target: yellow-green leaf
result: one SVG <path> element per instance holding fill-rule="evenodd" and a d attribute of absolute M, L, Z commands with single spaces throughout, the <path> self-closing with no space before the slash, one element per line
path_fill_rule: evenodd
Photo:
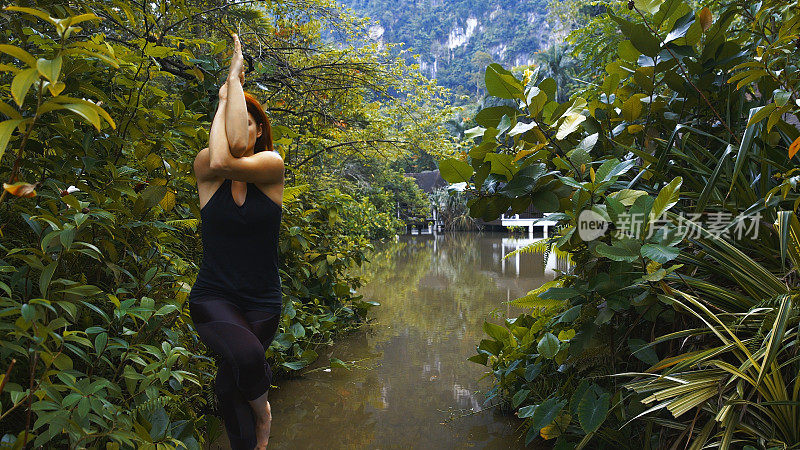
<path fill-rule="evenodd" d="M 11 84 L 11 92 L 15 101 L 19 106 L 23 106 L 24 99 L 32 84 L 39 78 L 39 74 L 37 68 L 31 68 L 20 71 L 14 78 Z"/>
<path fill-rule="evenodd" d="M 87 100 L 66 96 L 53 97 L 52 101 L 63 104 L 70 103 L 74 103 L 84 105 L 89 107 L 95 110 L 97 114 L 98 114 L 111 125 L 112 128 L 116 129 L 115 123 L 111 117 L 103 108 L 92 102 Z"/>
<path fill-rule="evenodd" d="M 60 81 L 59 81 L 55 83 L 47 83 L 46 86 L 49 90 L 53 96 L 58 96 L 66 87 L 65 83 Z"/>
<path fill-rule="evenodd" d="M 642 104 L 640 100 L 637 96 L 632 96 L 625 101 L 622 106 L 622 114 L 625 120 L 630 121 L 636 120 L 641 114 L 642 110 Z"/>
<path fill-rule="evenodd" d="M 6 103 L 1 101 L 0 102 L 0 113 L 1 113 L 13 119 L 21 119 L 22 117 L 20 113 L 15 109 Z"/>
<path fill-rule="evenodd" d="M 50 16 L 45 12 L 37 9 L 25 7 L 15 6 L 8 6 L 4 9 L 26 13 L 40 18 L 56 26 L 56 19 Z M 34 64 L 31 65 L 34 66 Z"/>
<path fill-rule="evenodd" d="M 154 153 L 150 153 L 145 160 L 145 167 L 148 169 L 153 170 L 162 166 L 162 161 L 160 156 Z"/>
<path fill-rule="evenodd" d="M 0 44 L 0 52 L 2 52 L 12 56 L 26 63 L 30 67 L 36 67 L 36 60 L 31 54 L 24 50 L 18 47 L 12 45 L 4 44 Z"/>
<path fill-rule="evenodd" d="M 11 72 L 15 74 L 18 73 L 20 69 L 12 65 L 8 64 L 0 63 L 0 71 L 7 72 Z"/>
<path fill-rule="evenodd" d="M 0 160 L 1 160 L 14 129 L 16 129 L 18 125 L 28 119 L 13 119 L 0 122 Z"/>
<path fill-rule="evenodd" d="M 570 134 L 578 129 L 579 125 L 587 119 L 584 115 L 575 113 L 570 115 L 565 118 L 560 126 L 556 135 L 557 139 L 561 140 L 565 138 Z"/>
<path fill-rule="evenodd" d="M 164 197 L 159 203 L 162 209 L 166 211 L 173 209 L 176 203 L 176 197 L 174 192 L 168 190 Z"/>
<path fill-rule="evenodd" d="M 628 133 L 631 134 L 635 134 L 641 132 L 644 128 L 644 126 L 640 124 L 636 124 L 632 125 L 629 125 L 627 128 Z"/>
<path fill-rule="evenodd" d="M 83 118 L 90 123 L 99 131 L 101 130 L 100 119 L 96 110 L 92 107 L 84 104 L 70 103 L 60 105 L 65 109 L 69 110 L 79 115 Z"/>
<path fill-rule="evenodd" d="M 747 124 L 748 127 L 754 124 L 759 122 L 765 118 L 769 116 L 769 115 L 776 107 L 775 103 L 771 103 L 759 108 L 750 118 Z"/>
<path fill-rule="evenodd" d="M 567 330 L 562 330 L 558 335 L 558 339 L 563 342 L 569 341 L 570 340 L 576 335 L 576 331 L 574 329 L 571 329 Z"/>
<path fill-rule="evenodd" d="M 59 55 L 52 60 L 48 60 L 40 57 L 37 61 L 37 68 L 40 74 L 44 77 L 51 82 L 55 83 L 58 79 L 62 68 L 63 58 Z"/>
<path fill-rule="evenodd" d="M 115 56 L 104 53 L 103 46 L 94 46 L 90 48 L 79 48 L 75 46 L 63 50 L 63 54 L 68 55 L 77 54 L 100 59 L 115 68 L 120 68 Z M 83 47 L 89 47 L 88 43 L 87 45 L 83 45 Z M 78 43 L 82 45 L 87 43 Z"/>
<path fill-rule="evenodd" d="M 103 19 L 92 13 L 86 13 L 88 14 L 83 14 L 75 16 L 69 18 L 69 26 L 76 25 L 84 21 L 91 20 L 101 20 Z"/>

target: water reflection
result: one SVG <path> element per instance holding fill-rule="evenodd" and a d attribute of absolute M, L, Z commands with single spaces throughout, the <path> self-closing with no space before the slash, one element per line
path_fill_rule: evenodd
<path fill-rule="evenodd" d="M 359 368 L 349 370 L 336 368 L 331 372 L 317 371 L 295 379 L 283 381 L 270 395 L 274 418 L 269 448 L 476 448 L 493 449 L 524 448 L 524 443 L 516 439 L 521 421 L 500 414 L 485 404 L 483 394 L 492 385 L 488 377 L 480 380 L 486 368 L 466 360 L 475 353 L 475 346 L 483 337 L 482 324 L 485 319 L 500 324 L 504 318 L 517 316 L 523 311 L 502 302 L 523 295 L 545 281 L 545 265 L 541 254 L 520 254 L 503 261 L 504 255 L 529 242 L 499 234 L 463 234 L 403 236 L 399 242 L 379 245 L 364 273 L 369 281 L 361 290 L 366 299 L 381 302 L 371 313 L 375 320 L 369 330 L 347 337 L 330 349 L 319 349 L 321 365 L 331 356 L 347 361 L 358 361 Z"/>

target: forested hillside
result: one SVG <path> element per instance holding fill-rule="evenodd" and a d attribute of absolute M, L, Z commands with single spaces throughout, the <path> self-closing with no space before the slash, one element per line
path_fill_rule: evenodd
<path fill-rule="evenodd" d="M 339 0 L 342 4 L 353 9 L 357 14 L 366 16 L 376 22 L 370 29 L 370 37 L 378 42 L 404 43 L 420 56 L 419 62 L 422 72 L 457 93 L 478 96 L 483 92 L 483 72 L 488 63 L 497 62 L 507 66 L 527 65 L 533 62 L 535 52 L 546 48 L 558 38 L 546 16 L 547 0 L 526 0 L 520 1 L 502 0 L 491 2 L 471 0 Z"/>

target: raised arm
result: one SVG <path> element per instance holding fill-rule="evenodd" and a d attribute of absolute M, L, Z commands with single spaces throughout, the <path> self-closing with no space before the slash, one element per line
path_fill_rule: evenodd
<path fill-rule="evenodd" d="M 241 156 L 246 150 L 248 142 L 248 119 L 245 98 L 242 83 L 244 66 L 241 46 L 241 42 L 236 34 L 233 35 L 234 45 L 234 51 L 227 80 L 228 90 L 228 100 L 225 112 L 225 128 L 231 153 L 235 156 Z"/>
<path fill-rule="evenodd" d="M 226 113 L 225 115 L 227 100 L 227 84 L 224 84 L 219 91 L 219 101 L 217 109 L 210 128 L 208 149 L 209 153 L 209 165 L 213 172 L 215 167 L 227 165 L 229 161 L 234 158 L 229 149 L 229 143 L 226 134 Z"/>
<path fill-rule="evenodd" d="M 196 159 L 196 172 L 200 173 L 200 169 L 208 174 L 210 178 L 223 178 L 248 182 L 269 184 L 284 183 L 284 161 L 276 151 L 262 151 L 249 156 L 236 156 L 233 152 L 231 146 L 231 137 L 227 134 L 230 105 L 230 90 L 233 85 L 237 85 L 244 105 L 244 95 L 241 89 L 241 79 L 237 78 L 233 84 L 230 79 L 219 89 L 219 104 L 209 132 L 209 144 L 208 151 L 201 151 Z M 247 139 L 247 115 L 246 108 L 242 107 L 243 113 L 234 115 L 235 118 L 244 118 L 244 148 L 246 151 Z M 207 163 L 203 163 L 206 153 L 208 156 Z M 234 41 L 238 43 L 238 37 Z"/>
<path fill-rule="evenodd" d="M 220 90 L 220 101 L 209 134 L 209 174 L 214 178 L 222 178 L 257 183 L 282 183 L 284 179 L 284 165 L 283 160 L 277 152 L 269 151 L 262 151 L 249 156 L 234 157 L 229 150 L 228 145 L 229 141 L 225 136 L 226 124 L 226 105 L 228 101 L 226 84 Z"/>

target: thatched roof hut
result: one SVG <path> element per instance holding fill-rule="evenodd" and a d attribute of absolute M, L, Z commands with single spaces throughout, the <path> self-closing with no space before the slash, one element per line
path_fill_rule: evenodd
<path fill-rule="evenodd" d="M 435 188 L 440 188 L 448 186 L 448 183 L 441 176 L 438 169 L 436 170 L 424 171 L 416 173 L 407 173 L 404 175 L 415 179 L 418 185 L 424 192 L 429 193 L 433 192 Z"/>

